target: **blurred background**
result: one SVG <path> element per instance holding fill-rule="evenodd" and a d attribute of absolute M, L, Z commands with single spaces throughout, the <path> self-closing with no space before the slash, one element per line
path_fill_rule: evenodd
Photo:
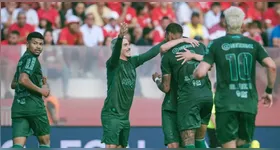
<path fill-rule="evenodd" d="M 129 32 L 127 36 L 131 43 L 133 55 L 144 53 L 164 39 L 164 30 L 169 23 L 176 22 L 183 26 L 185 36 L 197 39 L 207 45 L 210 41 L 225 35 L 225 22 L 223 11 L 230 6 L 238 6 L 245 12 L 246 18 L 242 31 L 243 35 L 252 38 L 265 47 L 278 66 L 278 75 L 274 91 L 275 102 L 273 108 L 267 109 L 260 105 L 257 120 L 256 139 L 265 147 L 272 147 L 277 144 L 280 133 L 280 120 L 275 118 L 275 115 L 280 114 L 279 110 L 280 86 L 280 3 L 271 2 L 159 2 L 69 2 L 1 2 L 1 56 L 0 68 L 1 90 L 1 105 L 2 147 L 8 147 L 11 143 L 11 129 L 10 108 L 12 103 L 14 92 L 10 87 L 18 60 L 25 51 L 26 36 L 31 32 L 36 31 L 44 35 L 46 45 L 40 59 L 44 74 L 48 79 L 52 95 L 45 100 L 52 126 L 52 147 L 67 147 L 105 147 L 100 142 L 102 131 L 100 119 L 100 114 L 106 94 L 106 70 L 105 63 L 111 55 L 110 44 L 111 40 L 117 36 L 120 29 L 119 23 L 126 22 L 129 26 Z M 130 147 L 139 148 L 158 148 L 163 147 L 163 136 L 161 128 L 161 105 L 164 94 L 158 90 L 151 78 L 152 73 L 160 71 L 160 57 L 158 56 L 137 69 L 138 74 L 134 101 L 130 115 L 132 128 L 130 137 Z M 266 87 L 266 81 L 265 70 L 258 65 L 257 74 L 257 83 L 260 96 Z M 210 74 L 212 85 L 215 81 L 215 67 Z M 34 145 L 34 138 L 26 145 Z"/>

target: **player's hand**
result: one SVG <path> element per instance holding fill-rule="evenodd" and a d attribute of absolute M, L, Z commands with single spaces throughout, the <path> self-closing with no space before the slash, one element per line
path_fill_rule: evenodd
<path fill-rule="evenodd" d="M 265 107 L 271 108 L 272 104 L 273 106 L 273 101 L 272 94 L 270 94 L 264 93 L 262 97 L 261 96 L 261 100 Z"/>
<path fill-rule="evenodd" d="M 124 22 L 120 24 L 120 32 L 119 36 L 122 37 L 126 35 L 128 31 L 128 25 Z"/>
<path fill-rule="evenodd" d="M 45 76 L 43 76 L 43 85 L 46 85 L 47 83 L 47 77 Z"/>
<path fill-rule="evenodd" d="M 152 76 L 153 81 L 155 82 L 155 79 L 158 78 L 156 77 L 161 78 L 161 75 L 159 73 L 155 72 Z"/>
<path fill-rule="evenodd" d="M 48 97 L 50 95 L 50 91 L 48 87 L 45 85 L 43 85 L 43 86 L 40 91 L 40 93 L 43 95 L 41 96 Z"/>
<path fill-rule="evenodd" d="M 191 51 L 187 49 L 185 49 L 185 52 L 177 52 L 175 57 L 177 58 L 177 61 L 179 61 L 183 60 L 182 64 L 186 63 L 185 62 L 193 59 L 193 53 L 189 52 Z"/>
<path fill-rule="evenodd" d="M 190 44 L 194 47 L 198 47 L 200 44 L 198 43 L 200 42 L 194 39 L 188 38 L 183 38 L 185 43 L 189 43 Z"/>

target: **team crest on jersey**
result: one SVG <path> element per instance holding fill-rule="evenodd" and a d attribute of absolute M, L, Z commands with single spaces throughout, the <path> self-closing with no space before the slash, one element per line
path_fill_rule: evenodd
<path fill-rule="evenodd" d="M 222 49 L 225 51 L 228 51 L 230 48 L 230 44 L 229 43 L 225 43 L 222 45 Z"/>

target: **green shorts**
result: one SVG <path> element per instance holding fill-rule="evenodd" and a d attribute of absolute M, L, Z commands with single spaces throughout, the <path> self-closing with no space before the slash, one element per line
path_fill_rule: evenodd
<path fill-rule="evenodd" d="M 238 138 L 242 140 L 244 140 L 248 142 L 251 142 L 254 134 L 255 126 L 255 122 L 256 116 L 255 114 L 240 112 L 228 111 L 230 112 L 216 112 L 216 128 L 217 138 L 221 144 L 224 144 Z"/>
<path fill-rule="evenodd" d="M 162 127 L 164 135 L 164 144 L 167 145 L 171 143 L 179 143 L 180 141 L 180 135 L 177 126 L 177 113 L 173 111 L 163 110 L 162 111 Z"/>
<path fill-rule="evenodd" d="M 36 116 L 18 117 L 12 118 L 12 130 L 13 138 L 20 137 L 27 137 L 33 135 L 37 136 L 42 136 L 50 134 L 50 126 L 47 114 L 45 115 Z"/>
<path fill-rule="evenodd" d="M 178 122 L 178 128 L 180 132 L 184 130 L 192 129 L 196 129 L 201 127 L 201 123 L 202 124 L 208 125 L 211 115 L 212 108 L 213 106 L 213 102 L 209 100 L 209 101 L 199 103 L 195 104 L 191 104 L 187 102 L 186 103 L 178 104 L 177 114 Z"/>
<path fill-rule="evenodd" d="M 103 130 L 103 134 L 102 143 L 104 143 L 110 145 L 114 145 L 121 146 L 124 148 L 126 148 L 128 144 L 129 135 L 130 131 L 130 121 L 128 120 L 121 120 L 116 118 L 108 117 L 109 118 L 101 117 L 102 124 Z"/>

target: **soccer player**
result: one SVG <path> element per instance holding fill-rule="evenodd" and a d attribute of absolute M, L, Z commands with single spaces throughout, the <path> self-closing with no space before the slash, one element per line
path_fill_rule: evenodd
<path fill-rule="evenodd" d="M 177 100 L 177 93 L 176 95 L 177 90 L 177 86 L 171 79 L 171 86 L 170 91 L 166 93 L 162 104 L 162 127 L 164 135 L 164 140 L 165 146 L 166 144 L 168 148 L 179 148 L 181 142 L 180 137 L 179 131 L 177 127 L 177 108 L 176 104 Z M 182 38 L 180 39 L 172 42 L 183 43 L 189 43 L 193 45 L 194 47 L 199 45 L 199 42 L 193 39 L 187 38 Z M 175 45 L 169 44 L 162 48 L 161 49 L 162 55 Z M 160 75 L 154 73 L 153 78 L 154 82 L 156 82 L 160 81 Z M 162 45 L 171 39 L 166 36 L 165 40 L 160 44 Z M 171 31 L 166 31 L 166 33 L 167 33 Z"/>
<path fill-rule="evenodd" d="M 126 23 L 122 23 L 120 33 L 117 39 L 112 40 L 112 48 L 113 52 L 112 55 L 106 63 L 107 71 L 107 97 L 105 100 L 101 115 L 101 119 L 103 128 L 103 134 L 102 143 L 106 143 L 106 148 L 123 148 L 127 147 L 130 128 L 129 114 L 133 99 L 135 86 L 136 74 L 136 68 L 159 54 L 160 50 L 160 44 L 155 46 L 147 52 L 143 54 L 137 56 L 131 57 L 129 41 L 123 37 L 127 32 L 128 28 Z"/>
<path fill-rule="evenodd" d="M 43 77 L 40 63 L 38 59 L 39 56 L 43 50 L 44 41 L 44 37 L 40 33 L 36 32 L 31 32 L 27 37 L 27 49 L 23 56 L 19 60 L 14 78 L 11 85 L 12 89 L 15 89 L 15 93 L 14 100 L 12 106 L 12 124 L 13 144 L 13 148 L 23 148 L 26 142 L 27 137 L 33 134 L 37 137 L 41 148 L 50 148 L 50 127 L 49 122 L 44 103 L 42 96 L 47 97 L 50 93 L 50 91 L 46 85 L 43 85 Z"/>
<path fill-rule="evenodd" d="M 161 49 L 165 49 L 167 47 L 174 47 L 165 54 L 162 57 L 161 69 L 163 74 L 161 83 L 159 79 L 155 79 L 159 88 L 163 91 L 167 93 L 170 89 L 170 83 L 174 81 L 177 86 L 177 117 L 178 127 L 184 147 L 189 148 L 195 148 L 195 144 L 199 148 L 206 148 L 204 139 L 208 123 L 210 118 L 212 105 L 213 105 L 212 97 L 211 86 L 210 80 L 206 77 L 201 80 L 194 80 L 192 76 L 193 71 L 203 57 L 202 55 L 205 53 L 206 49 L 204 45 L 200 43 L 199 47 L 194 47 L 189 44 L 178 42 L 181 40 L 174 40 L 167 43 L 161 46 Z M 166 28 L 167 37 L 173 39 L 177 39 L 181 38 L 183 32 L 182 28 L 179 24 L 173 23 Z M 183 55 L 185 55 L 190 61 L 185 62 Z M 186 48 L 190 49 L 190 51 L 185 52 Z M 182 59 L 177 60 L 177 57 L 182 57 Z M 156 73 L 153 77 L 155 78 L 157 77 Z M 197 131 L 197 134 L 194 133 Z"/>
<path fill-rule="evenodd" d="M 233 148 L 240 147 L 249 148 L 253 137 L 255 126 L 255 120 L 257 112 L 258 102 L 258 94 L 256 88 L 256 60 L 267 69 L 267 78 L 268 84 L 265 92 L 261 99 L 264 101 L 265 106 L 271 107 L 273 103 L 272 95 L 272 89 L 274 85 L 276 76 L 276 66 L 273 60 L 268 55 L 265 49 L 257 42 L 241 35 L 241 26 L 242 26 L 245 14 L 239 7 L 231 7 L 224 11 L 226 21 L 227 35 L 215 40 L 208 45 L 209 52 L 204 58 L 195 71 L 194 76 L 196 79 L 203 78 L 207 73 L 211 65 L 215 63 L 216 67 L 217 81 L 217 87 L 214 100 L 216 111 L 216 127 L 217 137 L 223 148 Z"/>

